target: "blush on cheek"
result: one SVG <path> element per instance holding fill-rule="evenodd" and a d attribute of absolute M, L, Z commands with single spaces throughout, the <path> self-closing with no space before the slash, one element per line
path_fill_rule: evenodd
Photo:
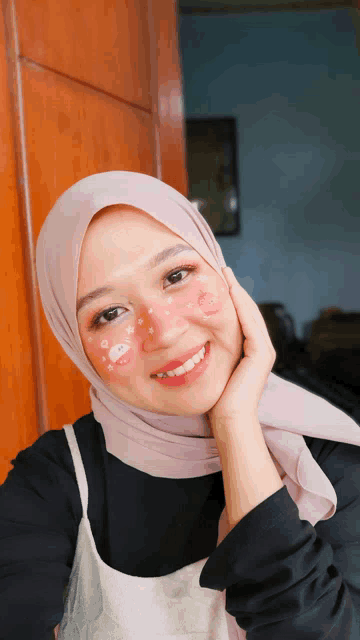
<path fill-rule="evenodd" d="M 200 308 L 204 315 L 209 316 L 213 315 L 217 313 L 221 310 L 222 306 L 221 302 L 218 296 L 211 293 L 205 292 L 201 292 L 198 298 L 198 303 Z"/>
<path fill-rule="evenodd" d="M 187 292 L 183 299 L 176 298 L 176 311 L 187 314 L 193 312 L 201 313 L 205 317 L 209 317 L 218 313 L 222 310 L 226 296 L 225 288 L 218 285 L 219 284 L 211 281 L 212 288 L 219 289 L 219 292 L 209 291 L 206 290 L 206 284 L 210 284 L 207 276 L 202 276 L 205 286 L 199 290 L 198 286 L 194 286 L 190 292 Z M 165 310 L 165 314 L 169 314 L 169 310 Z"/>

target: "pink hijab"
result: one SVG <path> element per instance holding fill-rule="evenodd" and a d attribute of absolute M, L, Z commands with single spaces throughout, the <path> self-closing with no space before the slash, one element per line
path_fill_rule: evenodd
<path fill-rule="evenodd" d="M 52 331 L 67 354 L 90 382 L 90 396 L 94 416 L 103 428 L 107 451 L 131 466 L 154 476 L 170 478 L 187 478 L 201 476 L 221 471 L 221 464 L 215 440 L 211 435 L 204 415 L 187 416 L 165 415 L 140 409 L 120 400 L 106 386 L 89 361 L 83 349 L 77 325 L 76 304 L 78 267 L 82 241 L 92 217 L 102 208 L 116 204 L 130 204 L 151 215 L 191 245 L 226 282 L 221 270 L 226 265 L 221 249 L 205 219 L 187 199 L 172 187 L 149 175 L 125 171 L 110 171 L 89 176 L 77 182 L 60 196 L 46 218 L 37 241 L 36 264 L 39 287 L 44 311 Z M 307 520 L 312 524 L 332 517 L 336 511 L 337 497 L 334 488 L 311 454 L 302 435 L 348 443 L 360 446 L 360 429 L 354 420 L 322 398 L 270 373 L 260 401 L 258 414 L 267 446 L 284 474 L 283 482 L 298 507 L 300 517 Z"/>

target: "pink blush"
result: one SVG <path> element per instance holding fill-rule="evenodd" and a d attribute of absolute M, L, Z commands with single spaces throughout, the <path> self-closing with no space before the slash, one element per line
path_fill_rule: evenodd
<path fill-rule="evenodd" d="M 207 293 L 202 292 L 199 296 L 198 301 L 199 306 L 201 310 L 206 316 L 210 316 L 218 313 L 221 309 L 221 304 L 219 299 L 216 295 L 206 292 Z"/>

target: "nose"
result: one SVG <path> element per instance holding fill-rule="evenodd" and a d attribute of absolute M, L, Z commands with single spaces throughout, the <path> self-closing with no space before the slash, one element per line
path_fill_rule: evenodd
<path fill-rule="evenodd" d="M 189 326 L 189 322 L 185 315 L 185 309 L 179 308 L 173 304 L 166 305 L 152 304 L 151 306 L 144 308 L 140 316 L 136 321 L 138 323 L 141 318 L 143 323 L 136 324 L 139 328 L 138 335 L 143 337 L 143 345 L 144 351 L 150 352 L 151 351 L 170 347 L 175 344 L 188 330 Z"/>

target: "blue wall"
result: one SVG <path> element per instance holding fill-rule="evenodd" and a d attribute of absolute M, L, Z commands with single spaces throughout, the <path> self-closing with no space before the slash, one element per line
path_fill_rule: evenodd
<path fill-rule="evenodd" d="M 335 304 L 346 310 L 360 310 L 360 56 L 355 43 L 354 13 L 349 9 L 314 12 L 280 12 L 241 14 L 186 16 L 180 17 L 180 35 L 186 115 L 232 115 L 237 118 L 240 203 L 242 232 L 239 236 L 217 237 L 227 264 L 232 267 L 240 283 L 257 302 L 283 301 L 294 318 L 298 337 L 305 337 L 307 324 L 315 318 L 321 308 Z"/>

